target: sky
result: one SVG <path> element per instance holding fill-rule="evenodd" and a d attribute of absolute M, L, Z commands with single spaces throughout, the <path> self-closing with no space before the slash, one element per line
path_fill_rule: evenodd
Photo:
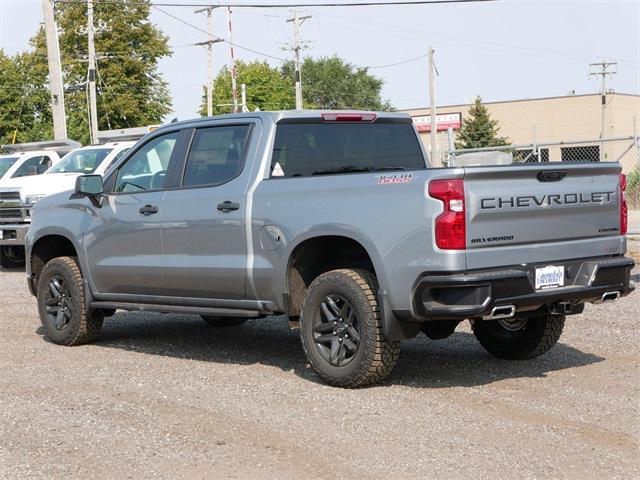
<path fill-rule="evenodd" d="M 600 78 L 589 77 L 589 64 L 605 60 L 618 62 L 618 73 L 609 80 L 608 87 L 618 92 L 640 94 L 640 0 L 615 1 L 571 0 L 504 0 L 487 3 L 440 5 L 353 7 L 307 7 L 299 9 L 299 14 L 313 16 L 302 25 L 301 37 L 309 44 L 303 55 L 315 57 L 338 55 L 355 65 L 371 67 L 369 72 L 385 80 L 382 96 L 398 109 L 428 106 L 428 68 L 426 54 L 429 44 L 435 49 L 437 105 L 467 103 L 478 94 L 486 101 L 493 101 L 566 95 L 570 91 L 580 94 L 599 92 Z M 173 111 L 166 119 L 196 117 L 206 76 L 206 50 L 193 44 L 206 39 L 206 35 L 154 8 L 150 19 L 168 36 L 174 53 L 158 65 L 168 83 L 173 99 Z M 262 53 L 258 54 L 236 47 L 236 58 L 246 61 L 266 58 L 271 65 L 279 65 L 279 60 L 261 55 L 290 59 L 293 54 L 284 48 L 293 41 L 293 26 L 285 21 L 292 16 L 291 8 L 234 8 L 233 13 L 233 39 L 235 44 Z M 28 49 L 28 39 L 35 34 L 42 19 L 41 0 L 0 0 L 0 46 L 9 54 Z M 206 30 L 206 15 L 195 13 L 194 7 L 163 7 L 158 8 Z M 214 46 L 214 67 L 216 71 L 230 60 L 229 45 L 220 42 Z M 214 34 L 227 36 L 226 9 L 216 9 L 214 13 Z M 169 3 L 207 4 L 207 0 L 173 0 Z M 288 0 L 279 0 L 279 3 L 295 3 Z M 274 3 L 263 0 L 250 2 Z"/>

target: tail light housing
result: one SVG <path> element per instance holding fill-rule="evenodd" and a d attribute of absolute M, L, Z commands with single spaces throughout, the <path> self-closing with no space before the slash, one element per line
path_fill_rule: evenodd
<path fill-rule="evenodd" d="M 462 179 L 438 179 L 430 182 L 428 188 L 429 196 L 442 201 L 444 207 L 443 212 L 435 219 L 435 240 L 438 248 L 448 250 L 464 250 L 466 247 L 466 227 L 464 193 L 464 184 Z"/>
<path fill-rule="evenodd" d="M 626 198 L 625 193 L 627 181 L 624 174 L 619 174 L 620 192 L 620 202 L 619 200 L 620 208 L 620 235 L 627 235 L 628 223 L 628 215 Z"/>

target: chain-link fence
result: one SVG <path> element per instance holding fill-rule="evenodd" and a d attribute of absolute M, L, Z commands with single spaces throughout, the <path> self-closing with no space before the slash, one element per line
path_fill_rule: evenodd
<path fill-rule="evenodd" d="M 640 168 L 640 137 L 636 136 L 580 141 L 552 142 L 515 145 L 469 149 L 449 150 L 444 152 L 442 163 L 446 166 L 505 165 L 514 163 L 531 162 L 620 162 L 624 173 L 629 174 L 635 169 Z M 640 209 L 640 192 L 638 188 L 634 188 L 627 191 L 627 197 L 630 208 Z"/>

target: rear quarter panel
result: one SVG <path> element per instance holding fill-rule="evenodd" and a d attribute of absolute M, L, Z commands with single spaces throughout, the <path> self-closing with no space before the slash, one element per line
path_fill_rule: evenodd
<path fill-rule="evenodd" d="M 286 291 L 287 268 L 289 259 L 296 246 L 310 238 L 327 235 L 343 236 L 358 241 L 370 254 L 381 288 L 388 293 L 391 307 L 395 309 L 409 309 L 412 287 L 419 274 L 426 271 L 461 270 L 465 268 L 464 251 L 434 251 L 432 230 L 433 220 L 442 210 L 441 202 L 426 196 L 426 185 L 430 179 L 442 177 L 451 178 L 462 175 L 462 169 L 452 170 L 423 170 L 410 172 L 412 181 L 405 183 L 381 183 L 380 179 L 385 173 L 351 174 L 265 180 L 258 185 L 253 198 L 253 247 L 255 254 L 253 265 L 254 282 L 258 298 L 272 300 L 282 307 L 282 292 Z M 260 231 L 264 228 L 276 228 L 282 237 L 279 247 L 273 250 L 265 250 L 260 241 Z"/>

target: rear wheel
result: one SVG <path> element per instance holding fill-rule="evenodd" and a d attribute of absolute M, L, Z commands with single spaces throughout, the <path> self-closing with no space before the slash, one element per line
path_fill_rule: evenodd
<path fill-rule="evenodd" d="M 486 321 L 478 320 L 473 323 L 473 331 L 480 344 L 490 353 L 497 358 L 513 360 L 521 360 L 534 358 L 547 352 L 556 344 L 560 337 L 564 326 L 565 316 L 559 315 L 545 315 L 536 317 L 528 317 L 517 316 L 511 319 Z"/>
<path fill-rule="evenodd" d="M 81 272 L 74 258 L 68 257 L 58 257 L 48 262 L 39 276 L 37 292 L 37 299 L 40 318 L 45 330 L 45 336 L 55 343 L 63 345 L 77 345 L 91 342 L 96 338 L 103 324 L 103 314 L 98 311 L 87 311 L 85 300 L 84 284 Z"/>
<path fill-rule="evenodd" d="M 377 284 L 375 277 L 367 271 L 342 269 L 324 273 L 315 279 L 308 288 L 303 305 L 300 330 L 303 349 L 312 367 L 325 382 L 334 386 L 353 388 L 380 382 L 390 374 L 394 367 L 400 353 L 400 342 L 389 341 L 385 338 L 376 294 Z"/>
<path fill-rule="evenodd" d="M 25 249 L 23 246 L 9 245 L 5 245 L 1 247 L 0 254 L 0 266 L 7 269 L 17 268 L 21 268 L 25 266 Z"/>
<path fill-rule="evenodd" d="M 201 317 L 205 322 L 211 326 L 216 327 L 231 327 L 238 326 L 246 322 L 249 319 L 242 317 L 228 317 L 210 316 L 202 315 Z"/>

